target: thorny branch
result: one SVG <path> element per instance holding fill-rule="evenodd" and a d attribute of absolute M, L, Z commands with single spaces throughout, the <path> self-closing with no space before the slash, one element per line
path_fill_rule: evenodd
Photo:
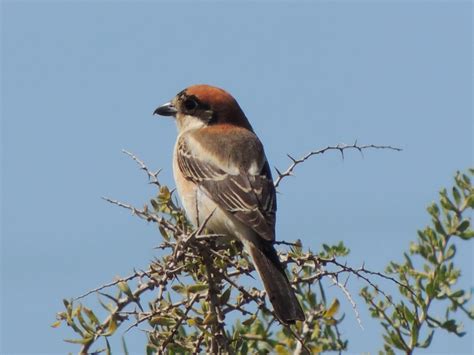
<path fill-rule="evenodd" d="M 359 326 L 362 330 L 364 329 L 356 304 L 350 293 L 347 289 L 345 285 L 339 282 L 338 278 L 332 275 L 329 275 L 330 280 L 334 283 L 333 284 L 340 288 L 343 293 L 351 305 L 352 308 Z"/>
<path fill-rule="evenodd" d="M 296 167 L 307 160 L 311 157 L 315 155 L 323 154 L 327 151 L 332 150 L 340 151 L 342 158 L 344 158 L 344 150 L 358 150 L 361 154 L 364 149 L 385 149 L 397 151 L 402 151 L 401 148 L 394 147 L 387 145 L 357 145 L 357 140 L 351 145 L 344 144 L 340 144 L 333 146 L 328 146 L 324 148 L 314 151 L 309 152 L 301 158 L 297 159 L 288 154 L 288 157 L 292 162 L 288 168 L 283 172 L 279 171 L 276 167 L 275 169 L 278 175 L 274 182 L 275 188 L 279 186 L 283 178 L 294 175 L 293 173 Z"/>
<path fill-rule="evenodd" d="M 299 264 L 311 261 L 317 266 L 316 272 L 305 277 L 296 277 L 293 281 L 294 284 L 302 283 L 306 283 L 310 284 L 326 276 L 338 287 L 339 287 L 350 303 L 360 327 L 363 329 L 362 322 L 355 302 L 344 284 L 340 283 L 338 279 L 341 274 L 345 274 L 354 275 L 363 280 L 376 291 L 381 294 L 393 305 L 391 298 L 381 289 L 366 276 L 364 274 L 376 276 L 390 281 L 406 289 L 409 293 L 414 294 L 411 288 L 392 277 L 379 272 L 369 270 L 363 265 L 358 268 L 351 267 L 346 264 L 339 263 L 335 258 L 325 259 L 311 254 L 306 256 L 297 258 L 287 257 L 286 259 L 286 263 L 294 263 Z M 324 265 L 331 264 L 335 265 L 340 269 L 329 271 L 325 269 Z"/>
<path fill-rule="evenodd" d="M 139 277 L 143 277 L 145 274 L 150 272 L 151 271 L 146 272 L 134 271 L 134 273 L 124 278 L 120 278 L 112 282 L 108 283 L 105 284 L 101 286 L 91 290 L 81 295 L 74 298 L 72 299 L 75 301 L 79 300 L 86 297 L 91 294 L 96 293 L 106 288 L 108 288 L 116 285 L 120 283 L 121 282 L 126 282 L 135 279 Z"/>
<path fill-rule="evenodd" d="M 162 170 L 163 169 L 160 169 L 155 172 L 151 172 L 148 168 L 144 163 L 144 162 L 137 157 L 135 155 L 124 149 L 123 148 L 122 152 L 130 157 L 139 165 L 141 170 L 145 171 L 148 177 L 150 185 L 151 184 L 153 184 L 158 186 L 160 188 L 161 184 L 158 179 L 158 176 Z"/>

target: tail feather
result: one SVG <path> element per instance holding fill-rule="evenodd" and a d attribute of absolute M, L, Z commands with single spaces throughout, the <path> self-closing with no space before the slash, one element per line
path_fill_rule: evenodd
<path fill-rule="evenodd" d="M 245 243 L 246 248 L 252 257 L 255 267 L 263 282 L 264 287 L 273 306 L 275 313 L 280 320 L 287 324 L 293 323 L 297 320 L 305 320 L 304 313 L 297 299 L 293 289 L 285 273 L 285 270 L 280 262 L 276 251 L 271 243 L 262 241 L 258 246 L 251 242 Z"/>

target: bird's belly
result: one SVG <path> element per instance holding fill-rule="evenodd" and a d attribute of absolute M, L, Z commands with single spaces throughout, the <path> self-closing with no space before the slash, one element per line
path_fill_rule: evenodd
<path fill-rule="evenodd" d="M 179 191 L 184 189 L 178 189 L 183 206 L 190 221 L 196 228 L 200 227 L 203 223 L 206 223 L 205 227 L 214 233 L 226 235 L 230 237 L 235 237 L 235 232 L 237 228 L 236 223 L 233 216 L 223 210 L 212 200 L 211 200 L 200 187 L 189 188 L 189 191 Z"/>

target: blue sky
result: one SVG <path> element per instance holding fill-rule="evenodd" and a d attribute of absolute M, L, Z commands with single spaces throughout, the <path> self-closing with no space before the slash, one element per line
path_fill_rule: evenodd
<path fill-rule="evenodd" d="M 287 152 L 295 156 L 336 143 L 389 144 L 404 148 L 402 153 L 387 151 L 348 152 L 343 161 L 336 152 L 313 158 L 280 185 L 277 238 L 288 240 L 299 238 L 314 251 L 322 244 L 343 241 L 351 250 L 350 263 L 381 271 L 390 259 L 399 259 L 418 229 L 430 222 L 424 207 L 437 198 L 438 189 L 451 185 L 454 172 L 473 165 L 472 87 L 472 3 L 467 1 L 404 1 L 206 2 L 2 1 L 1 100 L 2 201 L 1 212 L 1 353 L 64 353 L 78 348 L 61 340 L 72 335 L 67 328 L 50 329 L 55 313 L 62 309 L 62 298 L 72 297 L 148 264 L 160 237 L 155 228 L 100 199 L 104 195 L 141 206 L 155 194 L 133 162 L 120 151 L 124 148 L 135 153 L 153 168 L 163 168 L 162 181 L 172 186 L 171 155 L 176 132 L 173 120 L 153 118 L 152 111 L 189 84 L 208 83 L 223 87 L 236 97 L 265 145 L 270 164 L 283 169 L 288 165 Z M 335 290 L 347 315 L 343 331 L 350 342 L 350 352 L 373 352 L 381 347 L 380 330 L 357 298 L 365 330 L 361 331 L 344 297 Z M 469 333 L 463 339 L 441 335 L 434 340 L 430 353 L 472 353 L 472 322 L 465 325 Z M 458 249 L 464 287 L 473 287 L 473 244 Z M 126 337 L 131 351 L 143 353 L 144 336 L 133 332 Z M 361 285 L 354 278 L 349 285 L 354 294 Z"/>

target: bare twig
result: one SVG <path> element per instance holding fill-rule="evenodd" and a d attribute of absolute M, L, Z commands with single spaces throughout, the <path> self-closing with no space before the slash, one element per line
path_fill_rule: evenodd
<path fill-rule="evenodd" d="M 141 276 L 145 275 L 145 273 L 136 271 L 135 272 L 127 277 L 118 279 L 114 281 L 103 285 L 89 291 L 77 297 L 73 298 L 74 301 L 84 298 L 93 293 L 95 293 L 109 287 L 114 286 L 121 282 L 126 282 Z"/>
<path fill-rule="evenodd" d="M 162 170 L 160 169 L 154 173 L 150 171 L 143 161 L 142 161 L 136 156 L 130 152 L 124 149 L 121 151 L 130 157 L 139 165 L 141 170 L 145 171 L 148 177 L 150 185 L 151 184 L 157 185 L 159 188 L 161 185 L 157 177 Z"/>
<path fill-rule="evenodd" d="M 331 276 L 336 276 L 341 273 L 351 273 L 364 280 L 365 281 L 376 290 L 383 294 L 383 293 L 368 277 L 362 274 L 367 274 L 377 276 L 392 282 L 405 289 L 413 295 L 415 295 L 412 289 L 407 285 L 394 278 L 379 272 L 368 270 L 364 265 L 358 268 L 354 268 L 339 262 L 334 258 L 327 259 L 318 257 L 318 256 L 309 254 L 305 257 L 301 257 L 296 260 L 291 257 L 285 257 L 283 263 L 285 264 L 294 263 L 299 264 L 310 261 L 314 262 L 316 265 L 333 264 L 339 267 L 341 270 L 329 271 L 318 269 L 318 272 L 305 278 L 296 279 L 296 283 L 301 282 L 309 283 L 324 276 L 333 275 Z"/>
<path fill-rule="evenodd" d="M 135 215 L 142 219 L 149 221 L 155 222 L 174 233 L 181 234 L 182 232 L 174 225 L 170 222 L 154 213 L 151 213 L 145 205 L 145 209 L 139 209 L 131 205 L 112 199 L 105 197 L 101 198 L 110 203 L 129 210 Z"/>
<path fill-rule="evenodd" d="M 351 305 L 359 325 L 362 330 L 364 329 L 357 307 L 357 306 L 350 293 L 347 289 L 344 284 L 341 284 L 335 276 L 331 275 L 329 275 L 329 277 L 334 284 L 340 288 L 350 303 Z"/>
<path fill-rule="evenodd" d="M 338 266 L 345 272 L 349 272 L 353 274 L 362 279 L 378 292 L 380 293 L 393 305 L 391 298 L 389 297 L 376 285 L 367 277 L 361 274 L 364 273 L 380 277 L 395 283 L 399 286 L 404 288 L 413 295 L 415 295 L 413 291 L 409 286 L 404 284 L 400 282 L 394 278 L 383 274 L 379 272 L 376 272 L 368 270 L 363 266 L 357 269 L 350 267 L 345 264 L 341 264 L 335 258 L 328 260 L 324 260 Z"/>
<path fill-rule="evenodd" d="M 279 245 L 283 245 L 295 247 L 301 247 L 301 242 L 297 241 L 298 242 L 295 242 L 291 243 L 293 242 L 281 241 L 274 241 L 274 244 Z"/>
<path fill-rule="evenodd" d="M 344 159 L 344 151 L 352 149 L 353 150 L 357 150 L 362 153 L 363 150 L 368 149 L 385 149 L 397 151 L 402 151 L 401 148 L 394 147 L 387 145 L 357 145 L 357 140 L 351 145 L 344 144 L 340 144 L 333 146 L 328 146 L 324 148 L 314 151 L 308 153 L 302 157 L 298 159 L 295 158 L 290 155 L 287 155 L 292 162 L 288 168 L 283 172 L 279 171 L 276 167 L 275 169 L 278 175 L 274 182 L 275 188 L 279 186 L 283 178 L 293 175 L 296 166 L 302 163 L 307 160 L 312 156 L 322 154 L 330 150 L 335 150 L 340 152 Z"/>

